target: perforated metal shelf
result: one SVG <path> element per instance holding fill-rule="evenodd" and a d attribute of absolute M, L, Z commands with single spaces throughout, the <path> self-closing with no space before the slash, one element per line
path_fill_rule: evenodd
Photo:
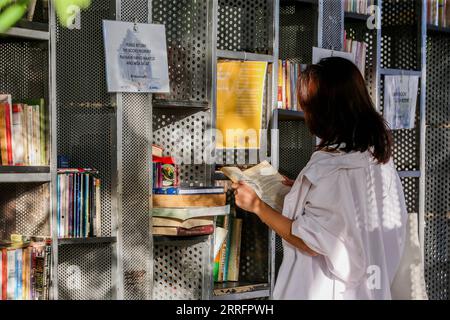
<path fill-rule="evenodd" d="M 26 183 L 43 182 L 41 183 L 50 182 L 51 180 L 51 174 L 49 173 L 0 173 L 0 183 Z"/>
<path fill-rule="evenodd" d="M 92 237 L 88 238 L 64 238 L 58 239 L 58 245 L 78 245 L 83 244 L 108 243 L 114 243 L 118 240 L 117 239 L 116 237 Z"/>
<path fill-rule="evenodd" d="M 42 40 L 47 41 L 50 37 L 49 28 L 48 24 L 44 23 L 37 22 L 23 21 L 19 21 L 16 25 L 4 33 L 0 35 L 2 37 L 7 37 L 23 39 L 36 40 L 40 41 Z"/>

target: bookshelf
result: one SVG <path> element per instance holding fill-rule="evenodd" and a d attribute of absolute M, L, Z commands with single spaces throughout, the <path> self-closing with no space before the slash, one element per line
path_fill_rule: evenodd
<path fill-rule="evenodd" d="M 25 102 L 29 99 L 44 99 L 45 104 L 38 107 L 47 127 L 41 131 L 44 135 L 41 142 L 49 154 L 50 162 L 45 165 L 0 165 L 0 240 L 10 240 L 11 234 L 20 234 L 26 236 L 34 236 L 51 238 L 51 204 L 53 200 L 52 193 L 54 186 L 54 164 L 52 155 L 51 142 L 54 138 L 54 133 L 51 129 L 54 119 L 54 107 L 52 103 L 51 94 L 53 84 L 51 80 L 50 69 L 51 61 L 48 25 L 35 22 L 26 22 L 20 21 L 17 26 L 0 35 L 0 93 L 11 95 L 13 104 Z M 52 287 L 52 281 L 50 277 L 47 287 L 50 299 L 54 298 Z M 12 142 L 17 143 L 16 137 L 12 136 Z M 13 145 L 12 152 L 15 160 L 15 150 Z M 22 125 L 19 130 L 24 130 Z"/>
<path fill-rule="evenodd" d="M 447 187 L 449 179 L 449 154 L 450 132 L 448 124 L 450 123 L 450 94 L 450 72 L 449 65 L 445 62 L 450 55 L 450 29 L 426 24 L 426 39 L 424 47 L 426 55 L 426 81 L 425 86 L 426 96 L 425 101 L 426 107 L 424 119 L 425 125 L 425 189 L 425 225 L 423 238 L 425 239 L 425 271 L 428 295 L 431 300 L 446 300 L 450 299 L 449 290 L 450 284 L 449 279 L 450 269 L 448 263 L 449 254 L 448 247 L 450 240 L 448 229 L 448 202 L 450 191 Z"/>

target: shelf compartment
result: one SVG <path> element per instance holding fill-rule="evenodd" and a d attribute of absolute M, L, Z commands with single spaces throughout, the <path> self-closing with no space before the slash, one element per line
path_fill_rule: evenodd
<path fill-rule="evenodd" d="M 3 36 L 19 38 L 35 40 L 39 40 L 48 41 L 50 37 L 48 24 L 44 23 L 24 21 L 19 21 L 16 26 L 11 28 L 7 31 L 1 35 Z"/>
<path fill-rule="evenodd" d="M 270 296 L 270 287 L 268 283 L 252 283 L 237 281 L 239 282 L 230 282 L 214 283 L 214 293 L 213 300 L 219 300 L 250 299 L 268 297 Z"/>
<path fill-rule="evenodd" d="M 273 55 L 259 54 L 240 51 L 221 50 L 217 50 L 217 58 L 222 59 L 240 60 L 245 61 L 262 61 L 274 63 L 276 59 Z"/>
<path fill-rule="evenodd" d="M 58 239 L 58 245 L 72 245 L 93 244 L 100 244 L 100 243 L 104 244 L 108 244 L 116 243 L 117 239 L 116 237 L 89 237 L 87 238 L 62 238 Z"/>

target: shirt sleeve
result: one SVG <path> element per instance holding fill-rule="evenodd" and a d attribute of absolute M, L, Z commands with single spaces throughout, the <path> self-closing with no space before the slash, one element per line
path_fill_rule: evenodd
<path fill-rule="evenodd" d="M 302 239 L 309 248 L 322 255 L 330 272 L 338 278 L 349 285 L 358 283 L 365 272 L 365 259 L 363 251 L 359 232 L 356 228 L 355 222 L 351 223 L 348 218 L 356 215 L 350 201 L 348 201 L 349 194 L 345 195 L 346 189 L 341 182 L 338 174 L 320 181 L 312 186 L 306 195 L 305 202 L 302 212 L 296 212 L 294 218 L 291 230 L 292 234 Z"/>

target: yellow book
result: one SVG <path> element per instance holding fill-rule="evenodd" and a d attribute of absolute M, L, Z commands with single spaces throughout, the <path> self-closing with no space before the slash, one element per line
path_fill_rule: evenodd
<path fill-rule="evenodd" d="M 153 207 L 156 208 L 160 207 L 161 208 L 167 207 L 171 208 L 190 207 L 211 207 L 222 206 L 226 205 L 226 196 L 225 192 L 220 194 L 202 194 L 182 195 L 160 194 L 155 194 L 152 196 L 153 200 Z"/>

